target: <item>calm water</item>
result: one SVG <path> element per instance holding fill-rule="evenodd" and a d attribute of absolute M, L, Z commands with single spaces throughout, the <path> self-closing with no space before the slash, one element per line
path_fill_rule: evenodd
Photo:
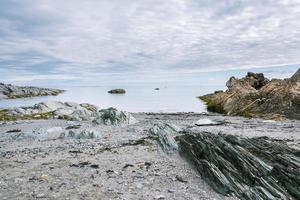
<path fill-rule="evenodd" d="M 209 93 L 219 89 L 223 89 L 222 87 L 196 86 L 169 86 L 160 88 L 160 90 L 154 90 L 154 87 L 146 86 L 124 87 L 126 90 L 126 94 L 122 95 L 113 95 L 106 92 L 114 87 L 103 87 L 105 86 L 93 87 L 88 87 L 68 87 L 60 88 L 67 90 L 66 92 L 57 96 L 38 97 L 22 99 L 4 100 L 0 101 L 0 107 L 4 108 L 22 106 L 30 106 L 43 101 L 70 101 L 80 103 L 90 103 L 98 106 L 101 108 L 115 107 L 119 109 L 134 112 L 202 112 L 206 111 L 206 106 L 196 97 L 200 95 Z"/>

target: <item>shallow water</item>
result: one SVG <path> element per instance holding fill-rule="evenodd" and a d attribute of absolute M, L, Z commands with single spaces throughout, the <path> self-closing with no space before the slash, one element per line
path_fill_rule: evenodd
<path fill-rule="evenodd" d="M 59 89 L 63 89 L 67 91 L 57 96 L 52 96 L 28 98 L 24 99 L 2 100 L 0 102 L 0 107 L 3 108 L 23 106 L 30 106 L 43 101 L 61 101 L 65 102 L 68 101 L 80 103 L 90 103 L 98 106 L 101 108 L 115 107 L 119 109 L 134 112 L 205 112 L 206 108 L 205 104 L 197 98 L 197 96 L 209 93 L 219 89 L 223 89 L 222 87 L 212 86 L 165 86 L 160 88 L 160 90 L 154 90 L 155 87 L 149 86 L 132 86 L 124 87 L 126 90 L 126 94 L 110 94 L 106 92 L 114 87 L 103 86 L 71 87 L 59 87 Z"/>

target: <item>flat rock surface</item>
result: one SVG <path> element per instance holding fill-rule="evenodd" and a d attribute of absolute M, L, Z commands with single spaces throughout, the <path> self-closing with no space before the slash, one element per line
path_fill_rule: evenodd
<path fill-rule="evenodd" d="M 132 115 L 137 119 L 138 123 L 125 126 L 112 126 L 98 125 L 87 122 L 71 122 L 63 120 L 44 120 L 32 121 L 0 122 L 0 199 L 196 199 L 238 199 L 234 197 L 225 197 L 217 193 L 203 181 L 195 170 L 175 152 L 167 155 L 161 148 L 157 141 L 149 137 L 149 129 L 156 123 L 167 123 L 175 125 L 183 130 L 196 131 L 209 131 L 213 133 L 221 132 L 251 137 L 264 136 L 290 140 L 289 145 L 295 148 L 299 148 L 300 138 L 300 123 L 296 120 L 286 120 L 281 122 L 265 121 L 261 119 L 248 119 L 240 117 L 230 117 L 218 115 L 206 115 L 190 113 L 166 114 L 141 113 Z M 61 137 L 60 133 L 72 131 L 76 133 L 86 130 L 93 133 L 93 137 L 86 139 L 73 138 L 72 134 Z M 195 123 L 201 119 L 208 119 L 227 122 L 217 126 L 196 126 Z"/>

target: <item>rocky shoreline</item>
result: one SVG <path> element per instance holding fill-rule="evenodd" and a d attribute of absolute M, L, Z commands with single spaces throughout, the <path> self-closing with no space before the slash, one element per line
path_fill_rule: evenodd
<path fill-rule="evenodd" d="M 181 113 L 168 114 L 164 113 L 130 113 L 110 108 L 104 110 L 89 104 L 80 104 L 69 102 L 44 102 L 30 107 L 15 108 L 0 111 L 1 118 L 0 129 L 0 199 L 136 199 L 254 199 L 298 199 L 300 192 L 299 184 L 300 154 L 300 124 L 298 120 L 290 120 L 278 121 L 226 116 L 215 114 Z"/>
<path fill-rule="evenodd" d="M 54 96 L 58 95 L 63 92 L 64 92 L 64 90 L 54 89 L 44 88 L 34 87 L 30 87 L 16 86 L 9 84 L 0 83 L 0 100 L 3 99 L 10 99 L 23 98 L 41 96 Z"/>
<path fill-rule="evenodd" d="M 291 78 L 282 80 L 276 79 L 269 80 L 262 74 L 258 74 L 249 72 L 244 78 L 239 79 L 235 77 L 231 77 L 225 85 L 229 88 L 225 91 L 217 91 L 214 93 L 198 97 L 205 102 L 209 111 L 227 114 L 228 115 L 236 115 L 248 117 L 259 117 L 269 119 L 281 120 L 286 118 L 295 119 L 300 119 L 300 68 Z"/>

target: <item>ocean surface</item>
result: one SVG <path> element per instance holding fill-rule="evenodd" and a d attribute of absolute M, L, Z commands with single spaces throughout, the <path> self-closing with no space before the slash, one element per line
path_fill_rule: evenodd
<path fill-rule="evenodd" d="M 160 90 L 155 90 L 155 87 L 151 86 L 134 86 L 122 87 L 126 90 L 126 94 L 109 94 L 107 91 L 116 87 L 102 86 L 87 86 L 65 87 L 59 87 L 59 89 L 63 89 L 67 91 L 57 96 L 50 96 L 27 98 L 23 99 L 1 100 L 0 103 L 0 108 L 4 108 L 24 106 L 31 106 L 37 103 L 45 101 L 61 101 L 65 102 L 67 101 L 81 103 L 90 103 L 98 106 L 102 108 L 114 107 L 123 110 L 131 112 L 206 112 L 206 107 L 204 103 L 196 97 L 197 96 L 213 92 L 213 91 L 223 89 L 222 86 L 206 86 L 196 85 L 190 86 L 165 86 L 160 88 Z"/>

